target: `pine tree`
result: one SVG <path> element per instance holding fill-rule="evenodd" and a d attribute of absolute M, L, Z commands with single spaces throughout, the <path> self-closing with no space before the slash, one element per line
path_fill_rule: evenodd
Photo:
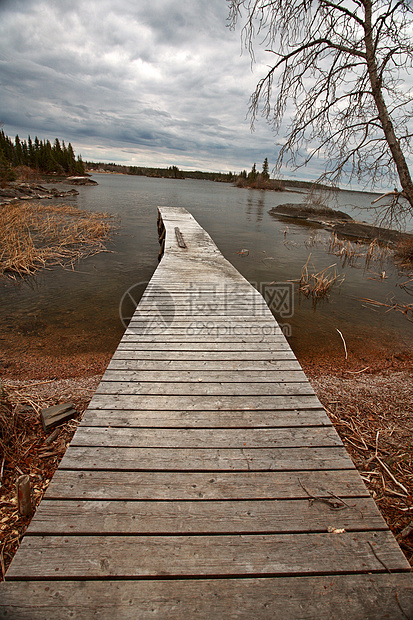
<path fill-rule="evenodd" d="M 14 156 L 13 161 L 14 166 L 19 166 L 23 164 L 23 152 L 21 143 L 20 139 L 18 135 L 16 135 L 15 140 Z"/>
<path fill-rule="evenodd" d="M 255 182 L 257 178 L 256 163 L 254 163 L 252 167 L 250 174 L 249 172 L 248 179 L 249 183 L 253 183 Z"/>

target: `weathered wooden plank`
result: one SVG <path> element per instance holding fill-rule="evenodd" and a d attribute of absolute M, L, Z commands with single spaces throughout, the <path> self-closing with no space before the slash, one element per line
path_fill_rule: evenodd
<path fill-rule="evenodd" d="M 236 369 L 215 371 L 197 370 L 193 369 L 189 370 L 176 370 L 175 367 L 165 372 L 164 370 L 139 371 L 108 368 L 102 378 L 102 382 L 138 382 L 171 383 L 194 382 L 221 383 L 307 383 L 306 377 L 303 371 L 298 370 L 288 371 L 282 371 L 274 369 L 268 370 L 242 370 Z"/>
<path fill-rule="evenodd" d="M 148 427 L 154 428 L 249 428 L 313 426 L 332 426 L 331 422 L 323 409 L 268 411 L 189 411 L 182 410 L 143 411 L 133 410 L 127 411 L 106 409 L 96 410 L 89 408 L 84 415 L 80 426 L 104 426 L 132 428 Z"/>
<path fill-rule="evenodd" d="M 178 326 L 172 318 L 168 319 L 166 317 L 161 322 L 155 323 L 149 321 L 146 323 L 142 321 L 130 323 L 122 339 L 124 341 L 133 341 L 136 336 L 154 335 L 173 336 L 178 340 L 201 337 L 205 340 L 207 336 L 211 338 L 210 342 L 223 338 L 225 343 L 230 338 L 236 342 L 240 340 L 243 342 L 245 338 L 254 338 L 256 343 L 264 340 L 268 343 L 286 343 L 285 337 L 281 332 L 279 327 L 270 323 L 265 325 L 252 322 L 240 324 L 233 321 L 209 321 L 203 322 L 191 320 L 185 326 L 181 322 Z"/>
<path fill-rule="evenodd" d="M 73 403 L 63 403 L 56 405 L 42 409 L 40 413 L 40 418 L 43 426 L 43 430 L 48 431 L 54 427 L 64 423 L 68 421 L 77 415 L 77 412 Z"/>
<path fill-rule="evenodd" d="M 252 447 L 256 448 L 277 447 L 342 446 L 342 442 L 334 428 L 330 427 L 307 427 L 277 428 L 219 429 L 215 428 L 207 429 L 167 428 L 159 429 L 137 428 L 132 430 L 131 428 L 93 427 L 81 426 L 71 442 L 71 446 L 135 447 L 209 448 L 237 448 Z"/>
<path fill-rule="evenodd" d="M 165 319 L 169 319 L 172 325 L 179 326 L 184 326 L 192 321 L 200 322 L 227 323 L 233 323 L 244 327 L 249 323 L 275 328 L 281 333 L 281 329 L 268 307 L 264 308 L 253 302 L 249 304 L 227 304 L 226 301 L 212 302 L 181 298 L 181 301 L 172 302 L 166 299 L 164 301 L 158 298 L 157 302 L 148 300 L 140 303 L 131 318 L 131 323 L 146 323 L 155 324 Z"/>
<path fill-rule="evenodd" d="M 243 336 L 230 336 L 227 338 L 223 335 L 202 335 L 202 334 L 174 336 L 171 334 L 163 334 L 161 330 L 157 331 L 149 331 L 142 334 L 137 333 L 126 336 L 119 342 L 118 350 L 155 351 L 163 351 L 166 360 L 170 351 L 173 352 L 181 349 L 184 353 L 185 351 L 212 352 L 223 352 L 228 353 L 235 352 L 252 353 L 261 351 L 259 345 L 263 344 L 263 353 L 267 353 L 267 356 L 290 351 L 289 345 L 283 341 L 277 342 L 272 340 L 272 336 L 264 336 L 259 338 L 247 335 Z M 244 360 L 249 358 L 244 355 Z"/>
<path fill-rule="evenodd" d="M 190 315 L 180 315 L 175 306 L 171 306 L 169 312 L 167 306 L 160 304 L 157 309 L 150 312 L 144 311 L 139 305 L 137 310 L 132 317 L 129 326 L 138 327 L 140 326 L 145 327 L 155 325 L 168 317 L 171 321 L 170 327 L 176 329 L 183 329 L 194 324 L 199 325 L 221 325 L 231 324 L 240 328 L 248 328 L 251 326 L 272 329 L 279 335 L 283 335 L 281 329 L 271 313 L 263 313 L 258 315 L 254 312 L 248 313 L 244 312 L 240 312 L 236 315 L 232 314 L 224 310 L 219 315 L 214 307 L 211 311 L 211 316 L 194 318 Z M 191 307 L 185 307 L 186 311 L 190 311 Z"/>
<path fill-rule="evenodd" d="M 170 317 L 177 321 L 183 321 L 195 316 L 197 321 L 204 318 L 207 320 L 211 317 L 215 319 L 239 320 L 243 320 L 247 319 L 251 320 L 263 318 L 274 321 L 274 317 L 267 308 L 252 305 L 248 307 L 245 304 L 238 307 L 234 305 L 227 307 L 227 303 L 202 304 L 177 304 L 164 302 L 157 304 L 144 301 L 140 303 L 131 319 L 133 322 L 142 320 L 153 319 L 155 314 L 160 312 L 162 317 Z"/>
<path fill-rule="evenodd" d="M 165 536 L 68 536 L 26 536 L 17 553 L 18 561 L 11 564 L 8 573 L 8 579 L 41 578 L 55 578 L 58 571 L 59 578 L 148 577 L 171 576 L 178 577 L 205 576 L 334 574 L 353 572 L 386 572 L 384 566 L 391 571 L 410 571 L 409 564 L 395 544 L 392 534 L 388 531 L 371 532 L 317 533 L 269 535 Z"/>
<path fill-rule="evenodd" d="M 190 327 L 186 330 L 172 327 L 166 327 L 164 323 L 157 326 L 151 326 L 147 328 L 137 329 L 128 328 L 120 343 L 149 342 L 154 342 L 171 343 L 175 342 L 196 343 L 213 343 L 217 344 L 221 343 L 225 346 L 226 343 L 245 343 L 245 344 L 265 342 L 267 346 L 270 345 L 284 351 L 288 346 L 283 336 L 272 331 L 259 328 L 247 328 L 240 329 L 232 325 L 217 324 L 214 326 L 194 326 Z"/>
<path fill-rule="evenodd" d="M 261 295 L 258 293 L 249 294 L 246 289 L 240 290 L 234 288 L 233 292 L 223 289 L 219 289 L 219 284 L 212 283 L 209 290 L 202 291 L 201 285 L 195 284 L 191 290 L 187 283 L 183 282 L 183 291 L 178 291 L 177 289 L 160 284 L 156 290 L 145 292 L 141 298 L 140 302 L 145 307 L 150 305 L 157 306 L 160 300 L 171 306 L 176 304 L 178 306 L 190 306 L 194 307 L 198 304 L 207 308 L 217 307 L 238 309 L 245 308 L 247 312 L 254 309 L 266 316 L 270 316 L 271 311 Z"/>
<path fill-rule="evenodd" d="M 250 306 L 255 303 L 256 307 L 267 305 L 259 292 L 252 288 L 249 283 L 245 284 L 241 282 L 233 280 L 231 283 L 221 284 L 219 280 L 221 274 L 217 273 L 213 273 L 209 283 L 196 282 L 196 273 L 194 279 L 187 278 L 185 273 L 179 273 L 181 286 L 181 290 L 177 289 L 180 283 L 176 282 L 168 284 L 167 280 L 168 275 L 163 276 L 158 282 L 155 288 L 148 287 L 143 293 L 141 298 L 143 302 L 152 302 L 156 303 L 160 300 L 164 300 L 170 303 L 176 302 L 181 303 L 193 302 L 197 301 L 208 304 L 217 303 L 228 304 L 242 306 Z"/>
<path fill-rule="evenodd" d="M 225 341 L 221 339 L 215 341 L 185 340 L 162 341 L 157 339 L 160 335 L 156 335 L 138 338 L 136 335 L 134 340 L 123 340 L 119 343 L 117 351 L 122 351 L 130 349 L 136 352 L 143 351 L 148 352 L 152 350 L 157 351 L 160 349 L 165 353 L 165 358 L 168 351 L 178 351 L 183 352 L 187 351 L 198 352 L 216 352 L 220 351 L 228 354 L 231 352 L 242 352 L 248 360 L 248 353 L 253 352 L 259 352 L 262 358 L 266 353 L 271 359 L 271 355 L 284 351 L 289 353 L 290 350 L 287 344 L 282 342 L 273 344 L 263 341 L 264 342 L 250 341 Z"/>
<path fill-rule="evenodd" d="M 75 535 L 164 534 L 241 534 L 315 532 L 327 532 L 333 529 L 344 529 L 348 531 L 385 531 L 387 527 L 376 507 L 374 501 L 370 498 L 342 500 L 331 498 L 325 501 L 298 500 L 230 501 L 119 501 L 98 500 L 92 501 L 44 500 L 38 509 L 28 535 Z M 333 509 L 333 505 L 341 508 Z"/>
<path fill-rule="evenodd" d="M 237 410 L 257 411 L 262 410 L 281 410 L 320 409 L 320 403 L 316 396 L 308 395 L 251 396 L 235 395 L 230 396 L 226 395 L 171 396 L 148 395 L 121 395 L 95 394 L 91 401 L 90 408 L 95 409 L 148 410 L 208 411 Z"/>
<path fill-rule="evenodd" d="M 198 360 L 196 364 L 193 360 L 168 360 L 163 359 L 157 360 L 140 360 L 120 359 L 114 356 L 108 366 L 108 371 L 134 371 L 145 372 L 149 371 L 162 372 L 165 380 L 174 380 L 174 377 L 188 371 L 192 373 L 198 372 L 215 373 L 217 377 L 222 373 L 229 374 L 230 371 L 236 371 L 236 374 L 248 371 L 253 380 L 258 376 L 264 376 L 268 373 L 276 372 L 280 373 L 280 377 L 287 377 L 287 373 L 293 377 L 297 376 L 296 373 L 302 372 L 301 367 L 298 361 L 293 359 L 277 360 L 270 361 L 262 360 Z M 108 375 L 105 373 L 104 378 Z"/>
<path fill-rule="evenodd" d="M 102 620 L 147 620 L 155 617 L 176 620 L 184 618 L 210 620 L 228 618 L 273 620 L 277 618 L 304 618 L 322 620 L 353 620 L 357 619 L 370 620 L 384 619 L 403 620 L 413 617 L 413 587 L 411 574 L 378 574 L 366 575 L 334 575 L 314 577 L 292 577 L 225 579 L 150 580 L 60 581 L 46 581 L 8 582 L 0 585 L 0 618 L 7 620 L 44 620 L 48 618 L 58 618 L 62 620 L 88 620 L 98 617 Z"/>
<path fill-rule="evenodd" d="M 244 448 L 240 449 L 222 448 L 217 449 L 197 448 L 140 448 L 78 447 L 70 445 L 60 464 L 60 468 L 76 470 L 91 469 L 97 470 L 168 471 L 284 471 L 352 469 L 353 465 L 344 447 L 290 448 Z"/>
<path fill-rule="evenodd" d="M 185 243 L 183 235 L 179 228 L 180 227 L 175 227 L 175 234 L 178 245 L 181 248 L 185 248 L 186 250 L 187 246 L 186 243 Z"/>
<path fill-rule="evenodd" d="M 182 382 L 159 382 L 117 381 L 107 381 L 101 382 L 97 389 L 96 394 L 107 395 L 154 395 L 175 396 L 179 395 L 188 396 L 212 396 L 216 395 L 233 396 L 303 396 L 314 395 L 314 391 L 309 382 L 282 383 L 278 382 L 251 383 L 229 382 L 210 382 L 206 381 Z"/>
<path fill-rule="evenodd" d="M 237 304 L 233 303 L 229 304 L 225 301 L 218 301 L 211 303 L 204 301 L 188 301 L 184 300 L 175 302 L 157 300 L 158 302 L 147 300 L 142 300 L 130 320 L 136 321 L 149 318 L 153 318 L 157 315 L 164 317 L 170 317 L 179 320 L 187 320 L 192 317 L 196 320 L 208 319 L 212 317 L 215 321 L 224 318 L 231 320 L 239 318 L 248 318 L 259 321 L 263 319 L 274 322 L 277 324 L 267 305 L 264 309 L 264 307 L 255 303 L 245 304 Z"/>
<path fill-rule="evenodd" d="M 274 368 L 263 370 L 244 370 L 232 368 L 228 370 L 210 370 L 191 368 L 185 370 L 176 368 L 175 364 L 169 364 L 169 368 L 165 371 L 157 368 L 152 370 L 135 370 L 116 368 L 109 366 L 101 380 L 106 382 L 131 381 L 161 383 L 184 383 L 194 381 L 204 381 L 208 383 L 303 383 L 307 382 L 306 376 L 302 370 L 278 370 Z"/>
<path fill-rule="evenodd" d="M 131 345 L 118 347 L 112 359 L 117 360 L 151 360 L 168 361 L 172 362 L 177 361 L 192 361 L 199 364 L 205 361 L 211 361 L 218 362 L 223 361 L 256 362 L 277 363 L 281 361 L 288 360 L 296 361 L 295 356 L 291 349 L 281 350 L 267 350 L 247 351 L 244 349 L 236 351 L 229 351 L 223 347 L 221 351 L 210 351 L 196 350 L 186 347 L 180 349 L 178 345 L 173 349 L 167 351 L 159 345 L 151 346 L 146 343 L 138 348 Z"/>
<path fill-rule="evenodd" d="M 182 261 L 173 261 L 167 270 L 167 260 L 163 263 L 160 271 L 165 272 L 159 276 L 155 273 L 147 287 L 143 293 L 142 298 L 164 296 L 181 298 L 189 296 L 196 297 L 206 296 L 213 299 L 219 296 L 230 299 L 235 299 L 241 302 L 255 299 L 258 303 L 263 303 L 263 296 L 235 270 L 233 266 L 227 263 L 228 269 L 226 275 L 231 274 L 232 278 L 223 279 L 221 269 L 214 269 L 214 264 L 205 265 L 205 261 L 200 261 L 201 265 L 197 265 L 196 260 L 189 263 L 186 259 Z M 170 281 L 179 266 L 179 274 Z"/>
<path fill-rule="evenodd" d="M 313 496 L 349 498 L 356 497 L 370 497 L 368 491 L 356 470 L 277 472 L 256 471 L 252 472 L 219 472 L 212 474 L 193 471 L 185 472 L 174 472 L 172 477 L 170 472 L 102 471 L 75 471 L 58 469 L 55 473 L 53 479 L 44 496 L 49 499 L 75 499 L 124 500 L 132 499 L 151 500 L 195 500 L 290 499 L 307 499 L 309 494 Z"/>

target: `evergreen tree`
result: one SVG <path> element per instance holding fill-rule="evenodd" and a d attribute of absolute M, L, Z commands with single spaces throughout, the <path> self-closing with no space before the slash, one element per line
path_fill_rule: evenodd
<path fill-rule="evenodd" d="M 31 167 L 35 166 L 34 165 L 34 149 L 32 141 L 30 135 L 28 137 L 28 165 Z"/>
<path fill-rule="evenodd" d="M 83 175 L 85 172 L 85 168 L 81 155 L 79 155 L 75 166 L 75 172 L 80 175 Z"/>
<path fill-rule="evenodd" d="M 1 140 L 0 143 L 0 187 L 4 187 L 7 183 L 7 182 L 15 179 L 15 175 L 1 145 Z"/>
<path fill-rule="evenodd" d="M 262 170 L 262 177 L 264 181 L 268 181 L 269 179 L 269 169 L 268 158 L 266 157 L 263 163 Z"/>
<path fill-rule="evenodd" d="M 248 179 L 249 183 L 253 183 L 256 181 L 257 177 L 256 164 L 254 163 L 252 167 L 251 171 L 248 176 Z"/>
<path fill-rule="evenodd" d="M 21 143 L 20 139 L 18 135 L 16 135 L 15 140 L 14 156 L 13 161 L 13 165 L 15 166 L 19 166 L 23 164 L 23 152 Z"/>

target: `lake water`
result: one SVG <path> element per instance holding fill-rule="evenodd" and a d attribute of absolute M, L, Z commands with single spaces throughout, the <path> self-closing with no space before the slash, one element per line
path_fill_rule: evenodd
<path fill-rule="evenodd" d="M 343 345 L 338 330 L 343 334 L 350 354 L 357 349 L 393 352 L 413 350 L 413 325 L 402 313 L 364 303 L 360 298 L 368 298 L 384 303 L 412 303 L 412 293 L 400 287 L 408 278 L 390 262 L 372 263 L 367 270 L 361 258 L 355 266 L 342 265 L 340 258 L 328 252 L 330 233 L 320 228 L 272 217 L 267 211 L 279 204 L 305 202 L 303 192 L 269 192 L 236 188 L 229 184 L 190 180 L 152 179 L 144 177 L 99 174 L 93 177 L 100 185 L 79 187 L 79 196 L 64 200 L 89 210 L 109 212 L 119 217 L 120 226 L 109 245 L 110 252 L 85 259 L 73 271 L 54 268 L 40 272 L 36 277 L 16 283 L 1 283 L 0 288 L 1 312 L 0 337 L 6 350 L 8 337 L 13 334 L 34 335 L 53 343 L 53 352 L 113 351 L 124 330 L 119 315 L 119 303 L 127 288 L 139 283 L 142 291 L 157 266 L 158 246 L 156 223 L 158 206 L 185 207 L 211 236 L 225 257 L 251 282 L 258 287 L 265 283 L 299 280 L 304 265 L 311 253 L 310 263 L 316 272 L 333 265 L 344 282 L 333 288 L 329 298 L 315 304 L 299 294 L 295 283 L 294 312 L 288 319 L 278 316 L 287 331 L 291 345 L 299 357 L 310 359 L 323 355 L 344 356 Z M 341 192 L 331 205 L 367 221 L 373 217 L 357 209 L 369 206 L 375 195 L 358 192 Z M 384 270 L 385 278 L 379 276 Z"/>

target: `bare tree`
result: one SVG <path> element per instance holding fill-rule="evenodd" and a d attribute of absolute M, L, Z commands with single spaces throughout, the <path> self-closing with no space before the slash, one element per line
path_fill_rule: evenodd
<path fill-rule="evenodd" d="M 387 187 L 399 180 L 402 191 L 395 190 L 393 197 L 407 199 L 398 203 L 400 209 L 413 213 L 413 185 L 406 158 L 412 151 L 412 134 L 409 126 L 413 113 L 413 98 L 403 79 L 413 65 L 412 22 L 413 8 L 409 0 L 228 0 L 230 7 L 230 24 L 233 28 L 241 20 L 243 41 L 254 61 L 254 45 L 264 45 L 274 58 L 268 71 L 259 81 L 250 101 L 252 124 L 260 112 L 278 133 L 284 117 L 289 117 L 285 140 L 280 150 L 277 165 L 290 164 L 296 169 L 319 157 L 325 160 L 324 172 L 319 179 L 338 184 L 341 179 L 351 180 L 355 178 L 370 187 L 378 183 Z"/>

